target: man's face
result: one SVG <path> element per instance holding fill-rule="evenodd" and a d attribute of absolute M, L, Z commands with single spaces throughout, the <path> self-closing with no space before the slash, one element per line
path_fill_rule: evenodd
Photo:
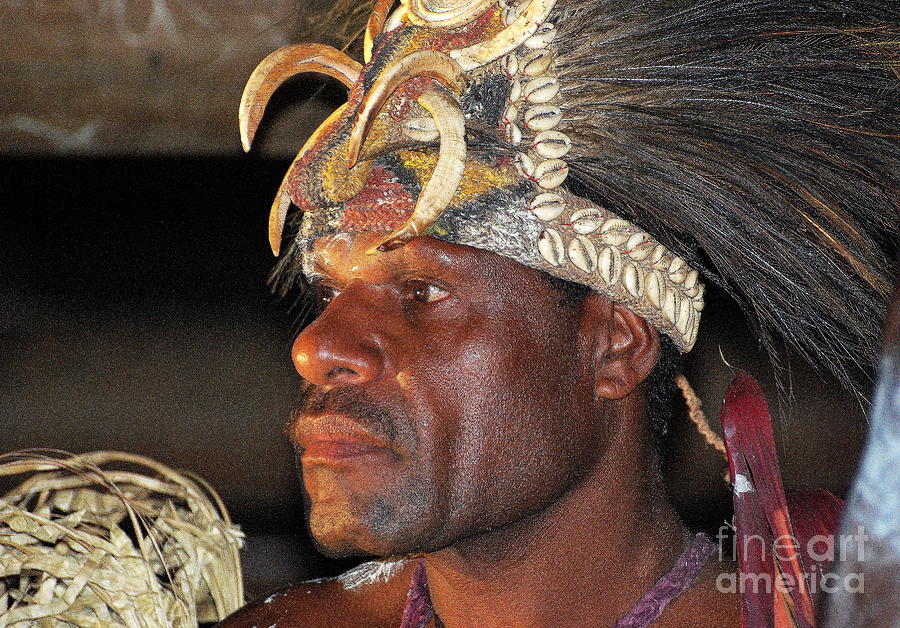
<path fill-rule="evenodd" d="M 291 435 L 301 454 L 311 533 L 327 552 L 336 555 L 367 553 L 382 555 L 436 550 L 483 531 L 503 525 L 549 506 L 591 468 L 596 456 L 598 438 L 590 373 L 590 352 L 577 307 L 561 304 L 561 294 L 538 272 L 491 253 L 422 236 L 389 253 L 366 254 L 372 239 L 364 236 L 323 239 L 315 248 L 316 286 L 325 310 L 296 339 L 292 352 L 296 367 L 309 386 L 291 424 Z"/>

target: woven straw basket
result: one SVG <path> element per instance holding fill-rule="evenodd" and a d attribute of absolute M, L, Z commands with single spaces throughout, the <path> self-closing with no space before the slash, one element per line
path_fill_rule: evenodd
<path fill-rule="evenodd" d="M 232 524 L 218 495 L 200 478 L 177 472 L 148 458 L 126 453 L 101 451 L 78 455 L 46 450 L 29 450 L 0 455 L 0 476 L 29 474 L 28 478 L 0 499 L 0 628 L 34 626 L 42 628 L 127 626 L 153 628 L 186 628 L 221 619 L 244 604 L 239 553 L 243 534 Z"/>

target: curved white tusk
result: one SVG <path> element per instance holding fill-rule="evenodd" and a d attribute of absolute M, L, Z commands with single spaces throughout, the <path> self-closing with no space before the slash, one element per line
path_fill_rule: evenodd
<path fill-rule="evenodd" d="M 512 51 L 535 33 L 543 22 L 548 18 L 556 0 L 532 0 L 529 4 L 510 25 L 489 39 L 467 47 L 450 51 L 450 56 L 458 62 L 463 69 L 467 72 L 491 62 Z"/>
<path fill-rule="evenodd" d="M 249 150 L 268 101 L 277 88 L 289 78 L 305 72 L 316 72 L 325 74 L 339 80 L 349 88 L 358 80 L 362 66 L 356 61 L 332 47 L 321 44 L 301 44 L 284 47 L 270 54 L 258 65 L 249 78 L 242 95 L 239 111 L 239 125 L 242 145 L 245 152 Z"/>
<path fill-rule="evenodd" d="M 498 0 L 401 0 L 407 8 L 411 22 L 419 26 L 447 28 L 459 27 L 472 21 L 479 17 L 496 4 Z"/>
<path fill-rule="evenodd" d="M 291 204 L 291 199 L 288 189 L 289 178 L 296 165 L 316 142 L 330 129 L 341 116 L 347 108 L 349 103 L 345 103 L 333 112 L 316 130 L 307 140 L 289 167 L 280 185 L 270 211 L 268 225 L 268 237 L 271 249 L 275 256 L 279 255 L 284 226 L 288 210 Z"/>
<path fill-rule="evenodd" d="M 394 92 L 406 81 L 419 76 L 424 76 L 438 80 L 460 96 L 469 82 L 459 65 L 445 54 L 435 50 L 421 50 L 410 54 L 386 67 L 365 95 L 359 109 L 348 143 L 349 164 L 351 168 L 356 164 L 361 148 L 378 113 Z"/>
<path fill-rule="evenodd" d="M 402 226 L 368 250 L 369 254 L 379 251 L 387 251 L 399 246 L 420 234 L 432 224 L 446 208 L 453 198 L 462 179 L 465 167 L 467 147 L 465 141 L 465 117 L 460 107 L 451 94 L 439 87 L 432 87 L 424 92 L 417 100 L 434 118 L 440 137 L 439 157 L 429 180 L 423 187 L 411 216 Z"/>
<path fill-rule="evenodd" d="M 364 60 L 367 64 L 371 60 L 373 47 L 375 38 L 382 33 L 389 13 L 396 0 L 376 0 L 374 5 L 365 30 L 363 46 Z"/>

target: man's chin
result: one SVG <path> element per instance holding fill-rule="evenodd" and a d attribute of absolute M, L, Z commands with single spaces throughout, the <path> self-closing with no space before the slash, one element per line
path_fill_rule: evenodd
<path fill-rule="evenodd" d="M 367 535 L 365 536 L 346 534 L 326 534 L 318 533 L 311 527 L 311 535 L 317 551 L 329 558 L 336 559 L 354 557 L 386 557 L 410 552 L 402 550 L 401 546 L 389 540 L 382 540 L 374 539 Z"/>
<path fill-rule="evenodd" d="M 317 512 L 317 507 L 312 507 L 308 520 L 309 530 L 318 551 L 331 558 L 344 558 L 358 556 L 369 556 L 384 557 L 421 552 L 423 547 L 420 530 L 401 525 L 397 521 L 388 526 L 384 520 L 371 525 L 344 514 L 331 512 Z"/>

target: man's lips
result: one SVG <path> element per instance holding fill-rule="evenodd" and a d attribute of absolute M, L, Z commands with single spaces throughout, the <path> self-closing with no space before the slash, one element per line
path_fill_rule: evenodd
<path fill-rule="evenodd" d="M 384 439 L 376 436 L 348 417 L 341 415 L 323 415 L 321 416 L 303 416 L 294 422 L 291 431 L 292 438 L 301 450 L 301 460 L 304 465 L 324 464 L 336 465 L 353 462 L 354 458 L 389 453 L 389 443 Z"/>

